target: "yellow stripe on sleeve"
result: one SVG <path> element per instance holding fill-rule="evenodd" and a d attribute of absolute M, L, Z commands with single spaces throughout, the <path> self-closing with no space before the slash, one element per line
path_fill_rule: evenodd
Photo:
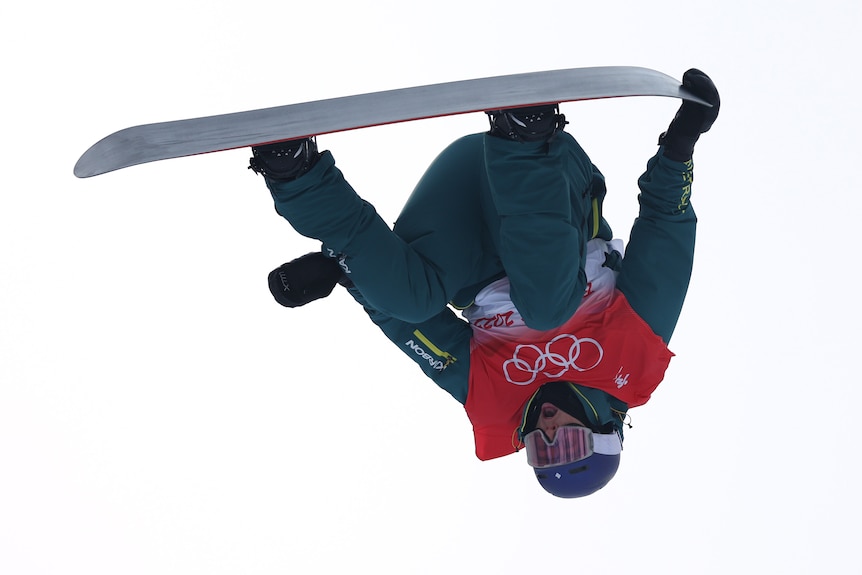
<path fill-rule="evenodd" d="M 596 238 L 598 234 L 600 225 L 600 218 L 598 202 L 598 198 L 593 198 L 592 201 L 593 225 L 593 230 L 591 238 L 592 239 Z"/>
<path fill-rule="evenodd" d="M 426 347 L 429 350 L 438 356 L 446 359 L 448 364 L 458 360 L 455 357 L 450 355 L 449 353 L 442 350 L 432 343 L 422 332 L 418 330 L 414 330 L 413 335 L 423 343 Z"/>

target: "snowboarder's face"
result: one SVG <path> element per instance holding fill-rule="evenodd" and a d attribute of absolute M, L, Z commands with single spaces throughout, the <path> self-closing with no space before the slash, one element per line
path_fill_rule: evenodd
<path fill-rule="evenodd" d="M 549 440 L 553 442 L 558 428 L 567 425 L 575 425 L 586 426 L 583 422 L 560 409 L 551 403 L 542 403 L 536 428 L 542 430 Z"/>

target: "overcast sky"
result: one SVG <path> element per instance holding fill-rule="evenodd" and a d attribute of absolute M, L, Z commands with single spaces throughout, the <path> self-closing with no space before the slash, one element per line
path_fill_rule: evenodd
<path fill-rule="evenodd" d="M 860 400 L 858 235 L 860 207 L 858 70 L 860 6 L 848 1 L 611 2 L 434 2 L 426 8 L 403 2 L 152 2 L 137 4 L 87 1 L 13 4 L 0 9 L 3 73 L 0 211 L 0 574 L 62 574 L 411 573 L 854 573 L 862 571 L 858 547 L 860 429 L 855 417 Z M 481 76 L 598 65 L 639 65 L 680 77 L 689 66 L 707 71 L 722 91 L 722 116 L 696 147 L 693 203 L 700 219 L 695 270 L 687 303 L 670 347 L 677 355 L 649 405 L 632 410 L 620 472 L 610 486 L 586 500 L 562 501 L 543 493 L 521 454 L 482 464 L 474 457 L 471 429 L 461 406 L 438 388 L 378 332 L 344 291 L 296 311 L 275 305 L 265 285 L 269 270 L 318 246 L 296 234 L 275 212 L 262 180 L 247 170 L 248 149 L 155 163 L 84 180 L 72 177 L 74 162 L 96 140 L 126 126 Z M 320 137 L 352 184 L 391 223 L 427 164 L 450 140 L 487 129 L 484 115 L 475 114 Z M 570 128 L 608 179 L 607 216 L 623 240 L 637 211 L 637 178 L 679 104 L 673 99 L 635 98 L 563 105 Z M 339 442 L 339 450 L 321 450 L 316 442 Z"/>

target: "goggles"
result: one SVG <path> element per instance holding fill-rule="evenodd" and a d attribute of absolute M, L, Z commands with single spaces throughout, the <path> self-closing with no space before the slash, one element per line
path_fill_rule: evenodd
<path fill-rule="evenodd" d="M 603 455 L 620 455 L 622 448 L 622 443 L 617 433 L 605 434 L 598 434 L 586 427 L 569 425 L 558 428 L 554 437 L 553 441 L 549 442 L 542 431 L 537 429 L 524 436 L 523 440 L 529 465 L 538 469 L 568 464 L 583 460 L 596 453 Z"/>

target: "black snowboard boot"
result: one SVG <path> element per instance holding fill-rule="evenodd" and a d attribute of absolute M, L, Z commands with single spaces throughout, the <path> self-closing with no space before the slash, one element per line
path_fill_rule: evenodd
<path fill-rule="evenodd" d="M 500 110 L 488 112 L 491 127 L 489 134 L 493 136 L 516 141 L 532 142 L 549 140 L 566 125 L 565 116 L 558 113 L 558 105 L 544 105 L 538 106 Z"/>
<path fill-rule="evenodd" d="M 290 181 L 294 180 L 313 167 L 319 156 L 315 139 L 310 137 L 299 140 L 292 140 L 252 147 L 253 156 L 250 160 L 249 168 L 256 173 L 274 180 Z"/>

